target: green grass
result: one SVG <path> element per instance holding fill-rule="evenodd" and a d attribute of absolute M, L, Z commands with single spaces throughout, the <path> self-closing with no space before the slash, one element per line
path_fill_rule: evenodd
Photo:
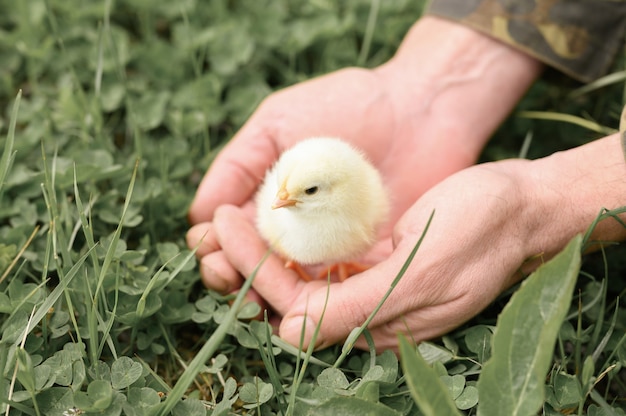
<path fill-rule="evenodd" d="M 584 237 L 512 293 L 503 294 L 492 306 L 462 327 L 435 341 L 415 346 L 403 340 L 401 361 L 391 351 L 355 351 L 350 342 L 313 353 L 286 344 L 272 333 L 267 320 L 251 320 L 261 312 L 256 304 L 241 304 L 242 297 L 224 297 L 202 288 L 193 251 L 185 247 L 186 212 L 201 177 L 218 151 L 270 91 L 348 65 L 375 66 L 390 57 L 421 9 L 421 2 L 362 0 L 347 2 L 288 0 L 230 1 L 66 0 L 0 0 L 0 123 L 2 148 L 0 167 L 0 414 L 21 415 L 211 415 L 244 414 L 267 415 L 347 414 L 410 415 L 451 413 L 492 415 L 495 408 L 523 409 L 519 398 L 532 397 L 526 404 L 544 415 L 623 415 L 626 407 L 626 340 L 622 297 L 626 289 L 626 251 L 619 245 L 582 258 L 580 269 L 576 259 L 588 238 Z M 524 155 L 532 159 L 589 141 L 616 127 L 624 94 L 624 64 L 621 56 L 613 74 L 582 88 L 556 73 L 548 73 L 532 88 L 483 153 L 484 161 Z M 538 284 L 545 270 L 562 277 L 565 290 L 546 304 L 530 305 L 547 286 Z M 521 302 L 525 315 L 550 305 L 554 313 L 545 323 L 516 321 Z M 511 377 L 521 377 L 532 390 L 500 392 Z M 527 348 L 514 336 L 555 344 L 554 350 Z M 513 342 L 521 345 L 512 357 L 505 346 Z M 600 212 L 598 219 L 614 216 L 616 212 Z M 502 362 L 517 363 L 504 373 Z M 426 397 L 420 394 L 420 383 L 426 382 Z M 365 324 L 355 330 L 368 336 Z"/>

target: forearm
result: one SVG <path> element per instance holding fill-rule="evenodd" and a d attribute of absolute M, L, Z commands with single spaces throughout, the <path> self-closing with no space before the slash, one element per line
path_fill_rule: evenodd
<path fill-rule="evenodd" d="M 432 0 L 427 12 L 467 25 L 526 52 L 553 67 L 581 81 L 590 82 L 606 74 L 617 52 L 623 47 L 623 36 L 626 25 L 626 0 L 519 0 L 512 2 L 504 2 L 497 0 L 481 0 L 477 2 L 467 2 L 463 0 Z"/>
<path fill-rule="evenodd" d="M 432 16 L 425 16 L 416 23 L 406 36 L 396 55 L 386 64 L 376 69 L 394 96 L 395 114 L 399 117 L 398 124 L 409 124 L 427 115 L 430 122 L 416 128 L 420 133 L 420 140 L 430 141 L 434 154 L 446 154 L 464 158 L 467 165 L 475 162 L 486 142 L 494 131 L 516 104 L 541 71 L 542 65 L 535 59 L 488 36 L 461 25 Z"/>
<path fill-rule="evenodd" d="M 527 170 L 530 174 L 528 178 L 527 186 L 535 197 L 533 211 L 534 223 L 527 226 L 534 237 L 528 240 L 532 246 L 528 248 L 529 253 L 552 252 L 561 248 L 575 234 L 585 232 L 603 208 L 614 209 L 626 206 L 626 168 L 619 138 L 616 134 L 567 151 L 559 152 L 545 158 L 529 162 Z M 598 223 L 591 236 L 592 241 L 605 242 L 626 240 L 626 229 L 612 217 Z M 621 214 L 620 219 L 626 222 L 626 216 Z"/>

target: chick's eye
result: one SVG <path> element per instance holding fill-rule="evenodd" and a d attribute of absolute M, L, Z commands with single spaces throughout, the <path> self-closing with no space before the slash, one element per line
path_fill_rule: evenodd
<path fill-rule="evenodd" d="M 312 186 L 314 187 L 310 187 L 304 190 L 305 194 L 309 195 L 313 195 L 318 192 L 318 188 L 319 189 L 317 186 Z"/>

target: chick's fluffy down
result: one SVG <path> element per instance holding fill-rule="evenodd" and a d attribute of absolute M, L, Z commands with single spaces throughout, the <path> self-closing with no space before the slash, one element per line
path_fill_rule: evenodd
<path fill-rule="evenodd" d="M 351 260 L 368 249 L 375 240 L 378 227 L 386 219 L 389 209 L 388 199 L 379 173 L 366 159 L 362 153 L 343 141 L 332 138 L 311 138 L 303 141 L 283 153 L 275 165 L 268 172 L 257 196 L 257 225 L 261 234 L 275 250 L 285 257 L 303 264 L 332 263 Z M 293 206 L 271 209 L 279 191 L 287 192 L 289 199 L 297 201 Z"/>

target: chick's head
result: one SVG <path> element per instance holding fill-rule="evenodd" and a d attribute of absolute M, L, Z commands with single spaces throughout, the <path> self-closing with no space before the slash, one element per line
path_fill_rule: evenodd
<path fill-rule="evenodd" d="M 353 212 L 362 212 L 374 203 L 372 199 L 382 196 L 374 191 L 382 187 L 377 173 L 361 153 L 342 141 L 329 138 L 316 138 L 302 142 L 295 147 L 284 153 L 276 167 L 276 177 L 278 189 L 272 209 L 287 207 L 296 210 L 301 215 L 326 215 L 339 214 L 348 215 Z"/>

